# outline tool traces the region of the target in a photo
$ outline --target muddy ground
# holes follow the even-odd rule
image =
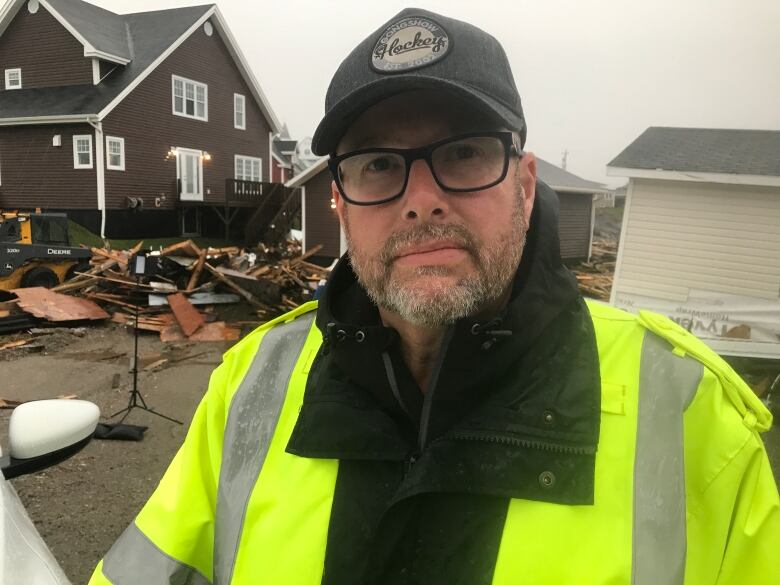
[[[194,343],[162,344],[156,335],[147,333],[140,338],[141,366],[162,356],[170,361],[163,369],[139,373],[139,388],[148,404],[163,413],[186,422],[180,426],[138,409],[133,411],[126,422],[150,427],[142,442],[94,440],[81,452],[66,462],[42,472],[17,479],[13,483],[35,524],[74,584],[86,583],[95,565],[134,517],[153,490],[183,439],[189,422],[206,387],[210,373],[217,364],[229,343]],[[126,406],[133,376],[128,372],[133,339],[130,331],[115,325],[88,325],[83,331],[62,329],[48,334],[37,334],[41,348],[5,350],[0,352],[0,398],[16,400],[48,398],[71,394],[95,402],[106,416]],[[776,476],[780,470],[780,431],[776,428],[764,436],[771,455]],[[0,437],[6,446],[5,434],[10,411],[3,409],[0,413]],[[0,337],[2,343],[31,336],[30,334]],[[112,388],[116,374],[120,376],[119,387]]]
[[[162,344],[156,334],[141,335],[139,346],[141,368],[160,354],[170,362],[160,370],[139,373],[138,387],[148,404],[159,412],[184,421],[184,425],[175,424],[139,409],[134,409],[125,422],[149,427],[142,442],[94,440],[81,452],[64,463],[41,472],[13,480],[13,484],[43,537],[74,584],[86,583],[94,566],[133,518],[150,495],[185,436],[187,426],[207,385],[210,373],[216,366],[229,343],[198,343]],[[15,400],[50,398],[71,394],[95,402],[105,416],[126,407],[132,382],[128,361],[133,349],[133,334],[119,325],[88,325],[82,333],[64,330],[37,336],[44,347],[39,350],[21,349],[0,351],[0,397]],[[0,427],[5,435],[10,411],[4,409],[0,414]],[[2,336],[3,342],[31,335]],[[117,373],[120,377],[118,388],[112,388]]]

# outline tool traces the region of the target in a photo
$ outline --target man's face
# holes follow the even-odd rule
[[[419,326],[436,327],[489,309],[505,300],[522,252],[535,192],[535,158],[527,153],[520,161],[515,155],[510,160],[507,176],[500,184],[484,190],[464,193],[446,192],[439,187],[424,160],[415,160],[410,169],[406,190],[400,199],[374,206],[354,206],[343,200],[334,181],[332,189],[338,213],[347,237],[351,261],[359,281],[379,307]],[[414,148],[469,132],[497,130],[483,115],[448,96],[426,91],[417,91],[394,96],[370,108],[348,129],[339,146],[338,154],[373,147]]]

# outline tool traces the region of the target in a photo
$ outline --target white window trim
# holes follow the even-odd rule
[[[171,92],[172,106],[172,111],[173,115],[208,122],[208,85],[204,83],[193,80],[172,74]],[[190,115],[186,113],[186,104],[183,112],[177,112],[175,108],[175,83],[177,80],[182,82],[185,85],[184,90],[184,102],[186,102],[186,84],[190,83],[194,85],[193,91],[196,96],[197,94],[196,88],[199,86],[204,88],[204,116]],[[195,112],[197,112],[197,108],[195,108]]]
[[[22,72],[21,68],[13,68],[9,69],[5,69],[5,90],[22,89]],[[10,76],[14,73],[18,73],[19,81],[19,85],[10,85]]]
[[[259,165],[259,179],[255,182],[262,182],[263,178],[263,172],[262,159],[259,157],[255,157],[235,154],[234,157],[234,166],[233,170],[234,172],[234,178],[237,180],[248,180],[246,179],[240,179],[236,176],[236,164],[239,158],[245,161],[257,161]]]
[[[88,135],[73,135],[73,153],[74,169],[93,169],[93,158],[92,135],[90,134]],[[85,139],[89,141],[89,164],[79,164],[77,146],[77,142],[81,139]]]
[[[246,100],[244,95],[240,94],[234,93],[234,128],[244,130],[246,129]],[[239,125],[237,122],[237,114],[238,112],[237,105],[240,101],[242,108],[242,124]]]
[[[204,201],[203,170],[203,151],[199,150],[191,149],[180,147],[176,147],[177,181],[181,179],[181,154],[188,154],[197,156],[198,160],[198,180],[199,192],[189,195],[185,197],[183,192],[178,194],[181,201]]]
[[[111,136],[105,136],[106,144],[105,150],[106,156],[106,168],[109,170],[125,171],[125,145],[124,138]],[[110,147],[109,143],[113,141],[120,143],[120,165],[111,165],[110,161],[111,159]]]

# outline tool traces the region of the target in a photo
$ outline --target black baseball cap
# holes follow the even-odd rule
[[[419,89],[440,89],[451,93],[491,115],[509,129],[518,132],[523,146],[526,138],[526,126],[520,99],[507,57],[501,45],[493,36],[470,24],[421,9],[407,7],[359,44],[340,65],[331,82],[326,96],[324,117],[317,128],[312,141],[312,150],[316,155],[332,154],[346,130],[367,108],[393,95]]]

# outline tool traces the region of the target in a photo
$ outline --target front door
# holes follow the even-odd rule
[[[202,151],[183,148],[177,148],[177,177],[180,188],[180,199],[183,201],[203,201],[202,158]]]

